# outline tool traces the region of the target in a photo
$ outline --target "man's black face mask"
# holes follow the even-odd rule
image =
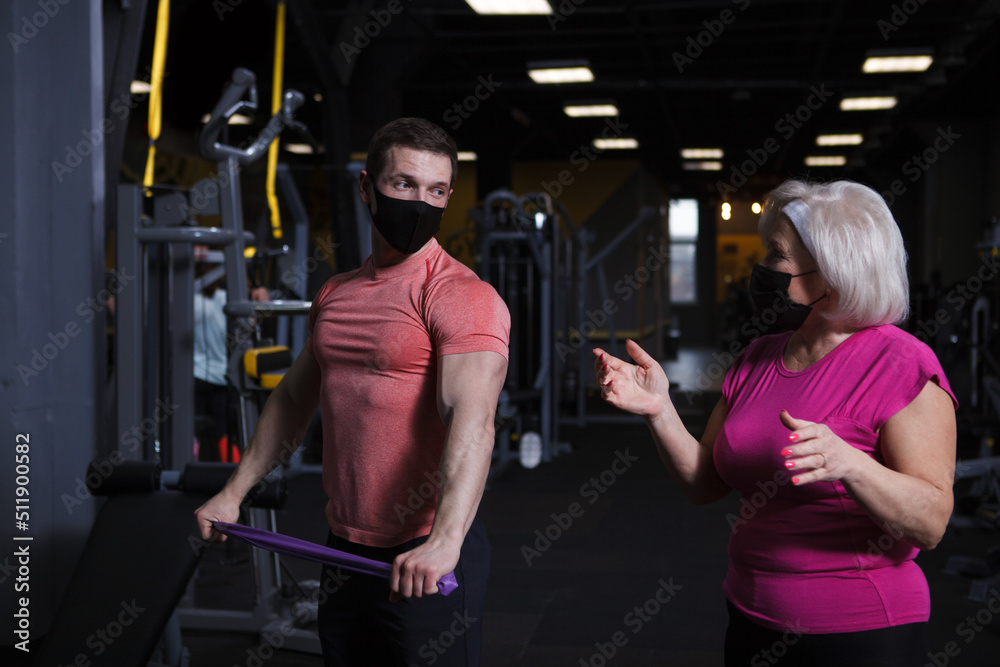
[[[438,232],[445,207],[435,207],[421,200],[397,199],[385,195],[373,186],[374,197],[376,205],[376,212],[372,214],[373,224],[388,244],[400,253],[409,254],[417,251]]]

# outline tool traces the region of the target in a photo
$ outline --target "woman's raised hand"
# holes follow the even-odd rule
[[[612,405],[626,411],[646,417],[658,415],[669,400],[668,392],[669,381],[661,365],[632,340],[626,340],[626,349],[636,364],[628,363],[609,354],[597,347],[593,351],[596,357],[595,368],[597,379],[602,391],[602,398]]]

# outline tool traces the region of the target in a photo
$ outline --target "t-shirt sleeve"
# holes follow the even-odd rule
[[[506,305],[491,285],[477,278],[465,278],[447,281],[433,289],[427,300],[426,310],[428,328],[438,356],[481,351],[494,351],[507,359],[510,331],[510,315]]]
[[[874,419],[876,427],[880,429],[890,418],[910,404],[920,393],[929,382],[933,382],[947,392],[957,410],[958,403],[939,361],[933,351],[925,344],[917,339],[908,336],[895,340],[881,355],[873,376],[877,379],[868,396],[884,398]]]
[[[308,335],[303,348],[315,357],[316,354],[313,341],[313,333],[316,322],[324,300],[332,293],[336,286],[335,278],[331,278],[322,286],[312,301],[308,315],[307,325]]]

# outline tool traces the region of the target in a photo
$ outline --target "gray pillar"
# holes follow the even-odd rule
[[[125,129],[103,113],[102,10],[100,0],[63,3],[14,0],[3,14],[4,45],[0,46],[0,134],[7,149],[0,163],[0,413],[0,497],[8,509],[0,527],[0,644],[15,644],[21,597],[28,601],[31,649],[47,630],[93,521],[95,502],[79,489],[99,441],[105,364],[104,271],[104,135]],[[26,530],[18,530],[13,513],[20,480],[27,483]],[[15,458],[17,443],[28,444],[26,476],[18,479]],[[20,572],[16,550],[28,549],[27,568]],[[17,586],[26,573],[29,587]]]

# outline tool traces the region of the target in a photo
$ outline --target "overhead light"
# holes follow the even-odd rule
[[[614,103],[595,103],[591,104],[568,104],[563,107],[564,112],[571,117],[600,117],[619,116],[619,111],[617,107]]]
[[[459,151],[457,154],[458,161],[465,162],[474,162],[478,160],[478,157],[476,153],[472,151]]]
[[[751,206],[751,209],[754,214],[760,214],[762,210],[761,204],[758,202],[753,202]]]
[[[873,96],[871,97],[863,97],[845,98],[840,101],[840,109],[843,111],[853,111],[872,110],[889,109],[895,107],[898,99],[894,96]]]
[[[913,55],[871,56],[866,58],[862,68],[863,72],[868,73],[913,72],[922,72],[927,70],[933,62],[933,56],[925,54]]]
[[[311,144],[303,143],[286,143],[281,146],[287,151],[294,154],[311,155],[315,152]],[[319,147],[319,152],[323,153],[323,148]]]
[[[228,123],[230,125],[250,125],[252,121],[249,117],[242,114],[235,114],[229,118]],[[211,114],[204,114],[201,119],[202,124],[208,123],[211,118]]]
[[[807,166],[818,167],[827,167],[844,166],[846,163],[846,157],[841,155],[834,155],[830,156],[808,156],[804,159]]]
[[[610,149],[615,150],[625,150],[638,148],[638,143],[636,139],[632,138],[598,138],[593,140],[593,144],[596,148],[604,150]]]
[[[528,64],[528,75],[535,83],[544,84],[570,83],[577,82],[589,82],[595,79],[587,61],[583,60],[568,61],[540,62]]]
[[[133,80],[130,85],[130,92],[133,94],[149,94],[152,90],[151,84],[149,82],[138,80]]]
[[[553,10],[546,0],[466,0],[467,4],[479,15],[545,15],[552,14]]]
[[[681,157],[690,160],[704,160],[721,159],[724,154],[723,150],[718,148],[687,148],[681,150]]]
[[[832,134],[820,135],[816,137],[816,145],[821,146],[856,145],[860,145],[863,141],[863,135],[856,133],[851,134]]]
[[[682,169],[689,171],[718,171],[722,170],[723,166],[722,162],[718,161],[690,161],[682,163]]]
[[[724,202],[721,207],[721,217],[727,221],[731,219],[732,209],[730,202]]]

